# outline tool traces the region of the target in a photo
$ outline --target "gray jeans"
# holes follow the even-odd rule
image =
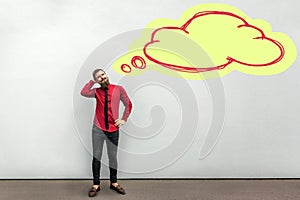
[[[102,153],[104,141],[106,141],[107,151],[109,160],[110,178],[111,183],[116,183],[117,181],[117,169],[118,165],[117,160],[117,153],[119,137],[119,130],[118,130],[114,132],[107,132],[100,129],[97,126],[93,125],[92,134],[93,156],[92,164],[93,180],[94,185],[99,185],[100,183],[100,175],[101,163]]]

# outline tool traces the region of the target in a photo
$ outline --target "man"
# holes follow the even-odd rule
[[[93,185],[88,194],[90,197],[94,197],[100,190],[100,173],[102,152],[104,141],[106,141],[107,151],[109,160],[110,180],[110,188],[125,196],[125,190],[117,182],[117,152],[119,136],[119,127],[125,123],[131,112],[132,104],[124,88],[118,85],[110,84],[109,79],[104,70],[100,69],[96,69],[93,73],[93,80],[91,80],[82,88],[81,95],[88,97],[92,97],[96,98],[96,107],[92,132],[93,159],[92,161]],[[122,118],[119,118],[119,104],[121,100],[125,107]],[[95,83],[100,84],[100,88],[92,88]]]

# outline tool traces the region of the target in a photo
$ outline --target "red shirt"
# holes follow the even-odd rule
[[[122,102],[125,107],[122,118],[121,119],[126,121],[130,114],[132,109],[132,104],[126,92],[122,86],[112,84],[108,85],[108,117],[109,127],[110,128],[106,129],[105,122],[104,110],[105,98],[105,92],[104,88],[100,87],[101,88],[96,88],[90,89],[93,87],[94,83],[91,79],[82,89],[80,94],[86,97],[95,97],[96,99],[96,107],[94,119],[94,124],[99,128],[105,131],[109,132],[113,132],[119,129],[118,128],[118,127],[114,125],[116,119],[119,119],[119,104],[121,100]]]

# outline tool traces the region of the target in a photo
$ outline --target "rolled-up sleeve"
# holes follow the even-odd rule
[[[124,88],[120,86],[120,99],[125,107],[124,111],[123,112],[122,120],[128,121],[127,120],[127,119],[129,116],[131,112],[132,108],[132,103],[126,92]]]
[[[95,97],[95,93],[96,89],[94,88],[95,89],[90,89],[93,87],[94,83],[91,79],[87,84],[84,84],[86,85],[82,88],[81,93],[81,95],[87,97]]]

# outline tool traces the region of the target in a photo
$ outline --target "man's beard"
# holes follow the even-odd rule
[[[108,77],[105,81],[100,84],[102,88],[103,87],[107,87],[110,83]]]

